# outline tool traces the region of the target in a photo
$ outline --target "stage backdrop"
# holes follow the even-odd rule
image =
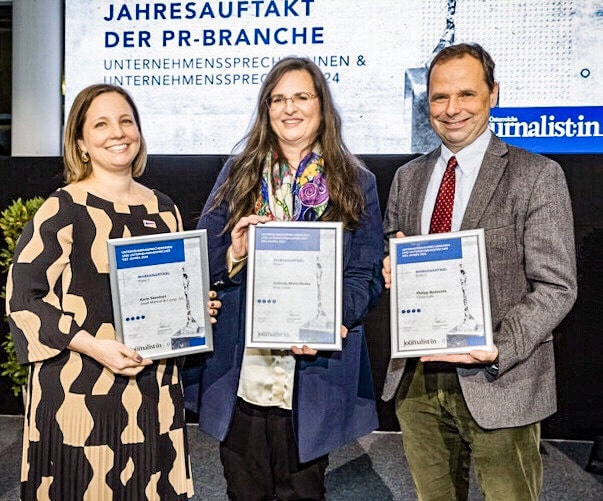
[[[308,56],[322,68],[343,116],[345,140],[356,154],[405,154],[428,151],[438,142],[427,123],[425,88],[427,66],[438,51],[454,42],[475,41],[486,47],[497,64],[496,76],[500,86],[499,107],[492,112],[491,130],[512,143],[543,153],[603,153],[602,128],[603,85],[601,79],[601,4],[592,0],[509,0],[494,2],[479,0],[313,0],[159,1],[65,0],[65,113],[76,95],[86,85],[99,82],[116,83],[130,90],[143,113],[145,134],[151,154],[227,154],[246,132],[262,80],[276,60],[289,55]]]
[[[552,155],[562,166],[566,174],[573,204],[576,234],[579,286],[577,303],[566,319],[555,331],[555,344],[557,365],[559,410],[554,416],[546,420],[543,427],[543,434],[545,438],[590,439],[603,434],[603,346],[602,326],[603,320],[603,255],[603,157],[599,155]],[[181,209],[186,229],[192,229],[225,158],[221,156],[151,156],[143,182],[170,195]],[[0,157],[0,209],[6,207],[11,200],[18,197],[28,198],[37,195],[45,196],[61,185],[61,158],[16,158]],[[376,392],[380,394],[390,353],[389,314],[388,294],[384,293],[379,304],[369,315],[365,323]],[[397,167],[411,159],[412,155],[361,156],[377,178],[381,208],[384,209],[393,176]],[[6,378],[0,378],[0,413],[22,413],[20,401],[12,396]],[[380,427],[385,430],[398,429],[392,405],[378,401]]]
[[[544,435],[553,438],[589,438],[603,434],[602,326],[603,294],[598,286],[602,278],[603,211],[601,117],[603,90],[601,83],[601,6],[596,0],[508,0],[497,2],[478,0],[309,0],[157,1],[65,0],[65,112],[80,89],[91,83],[110,82],[127,87],[138,104],[151,157],[143,182],[172,196],[182,211],[186,228],[192,229],[223,161],[248,128],[260,84],[275,61],[288,55],[306,56],[315,61],[326,75],[343,118],[345,139],[352,152],[360,154],[377,177],[382,209],[396,168],[418,153],[430,150],[437,142],[426,120],[425,71],[436,52],[454,42],[474,41],[483,45],[497,62],[496,77],[500,84],[500,99],[489,126],[504,140],[550,156],[561,162],[568,179],[575,213],[580,289],[576,306],[555,333],[559,382],[559,412],[545,423]],[[61,158],[0,158],[0,210],[14,198],[46,195],[61,184]],[[379,394],[389,355],[389,317],[387,292],[366,321],[376,390]],[[5,388],[0,388],[0,412],[19,411],[18,403]],[[382,429],[396,428],[391,405],[378,404]]]

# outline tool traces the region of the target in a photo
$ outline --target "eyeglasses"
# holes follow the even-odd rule
[[[272,110],[280,110],[286,107],[287,101],[290,100],[294,105],[301,106],[307,105],[309,101],[317,97],[317,95],[306,92],[299,92],[290,97],[288,97],[279,94],[277,95],[267,97],[265,101],[268,108]]]

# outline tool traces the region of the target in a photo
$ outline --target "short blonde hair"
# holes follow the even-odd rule
[[[140,149],[132,163],[132,175],[137,178],[145,171],[147,156],[146,144],[141,129],[138,110],[132,98],[126,90],[119,86],[107,84],[95,84],[85,88],[79,92],[73,103],[68,116],[65,129],[63,160],[64,164],[64,177],[67,184],[84,179],[89,176],[92,170],[91,163],[82,159],[82,153],[77,143],[78,139],[83,139],[83,129],[87,112],[95,98],[104,93],[115,92],[123,96],[131,108],[140,136]]]

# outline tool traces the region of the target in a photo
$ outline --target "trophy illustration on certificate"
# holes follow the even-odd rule
[[[471,345],[468,339],[483,335],[483,325],[478,323],[474,316],[470,312],[467,293],[467,273],[464,268],[463,263],[459,263],[460,286],[462,294],[464,316],[462,323],[456,326],[449,331],[447,335],[447,345],[450,347],[458,347]]]
[[[315,317],[301,326],[299,330],[299,340],[305,342],[324,342],[332,339],[332,335],[334,328],[333,321],[328,318],[323,308],[321,288],[322,288],[322,266],[320,262],[320,256],[316,256],[316,283],[317,305],[317,312]]]
[[[205,344],[205,328],[198,323],[193,317],[191,307],[189,292],[190,283],[188,274],[183,266],[182,271],[182,276],[183,288],[187,318],[187,322],[185,326],[177,331],[171,338],[171,345],[173,350],[185,348],[192,346],[199,346]]]
[[[391,295],[391,313],[392,357],[409,357],[449,353],[466,353],[474,349],[491,349],[492,337],[486,256],[483,229],[448,233],[432,234],[394,239],[390,239],[390,254],[392,270]]]

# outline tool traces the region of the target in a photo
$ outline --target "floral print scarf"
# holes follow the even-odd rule
[[[324,171],[324,160],[318,152],[312,151],[302,159],[294,176],[287,162],[279,159],[276,152],[269,152],[264,161],[261,182],[261,191],[255,206],[255,214],[260,215],[267,215],[278,221],[316,221],[322,216],[328,206],[329,194]]]

